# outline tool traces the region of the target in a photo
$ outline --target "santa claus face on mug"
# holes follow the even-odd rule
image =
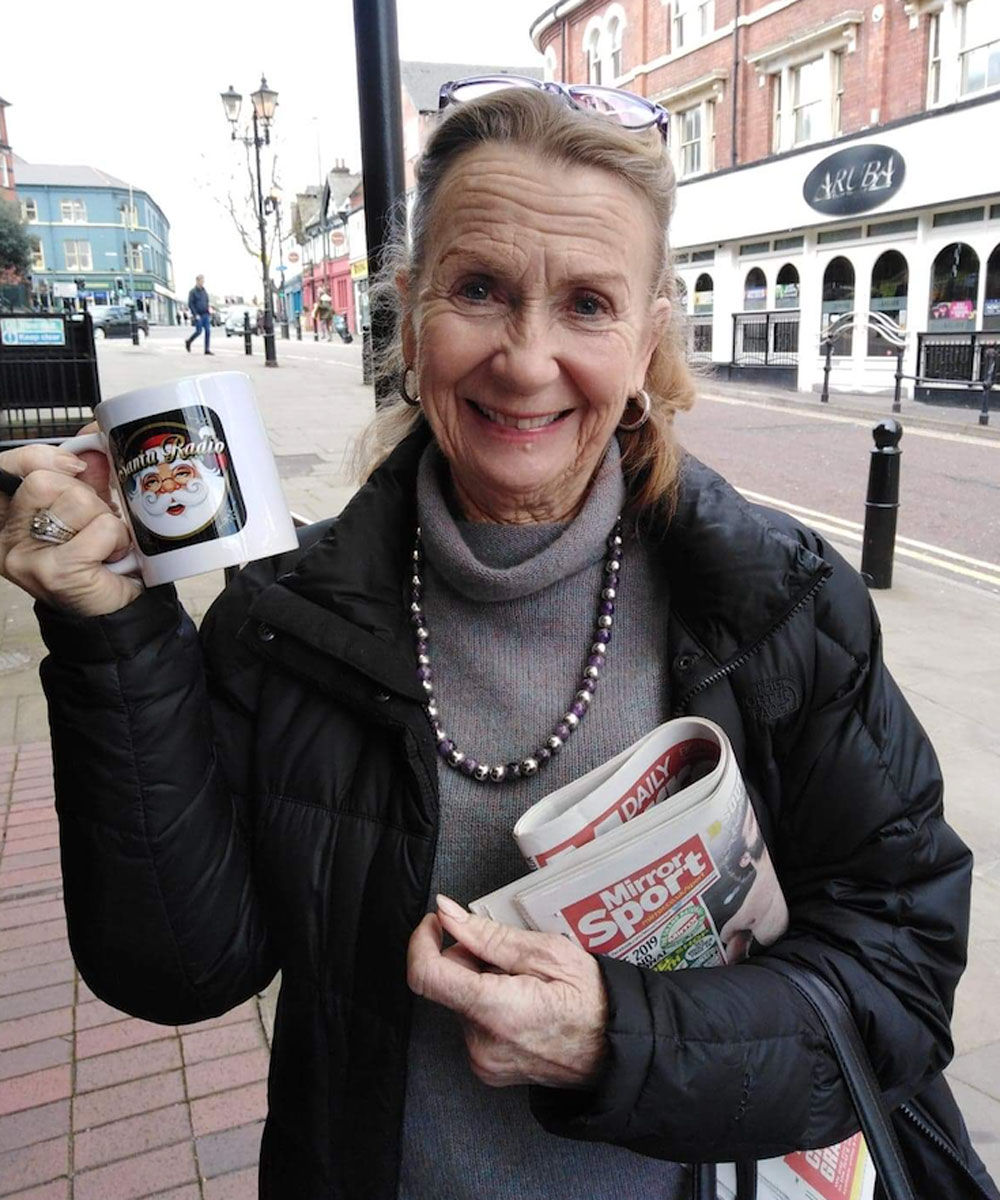
[[[127,491],[127,502],[133,518],[159,537],[171,540],[188,537],[202,529],[212,521],[222,506],[226,496],[226,481],[214,455],[180,457],[179,448],[166,441],[148,454],[157,460],[149,463],[131,477]]]

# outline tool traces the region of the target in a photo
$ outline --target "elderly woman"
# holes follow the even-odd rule
[[[733,743],[789,903],[790,928],[765,954],[810,965],[849,1000],[891,1106],[930,1088],[939,1132],[954,1145],[953,1177],[933,1177],[934,1196],[994,1195],[942,1090],[953,993],[964,963],[971,856],[942,819],[941,782],[932,749],[882,664],[878,628],[861,581],[827,544],[782,515],[749,507],[720,477],[676,449],[671,417],[691,402],[665,235],[675,192],[657,108],[618,92],[479,82],[445,89],[449,108],[421,163],[410,253],[401,252],[389,285],[399,303],[400,402],[377,417],[377,467],[340,517],[307,530],[300,553],[246,569],[216,602],[198,637],[169,586],[143,592],[100,565],[125,539],[120,524],[58,451],[17,451],[3,465],[28,477],[7,511],[3,572],[34,595],[49,656],[42,669],[51,711],[69,933],[81,974],[102,999],[153,1022],[191,1022],[226,1011],[282,973],[261,1164],[261,1195],[276,1200],[678,1197],[689,1194],[687,1162],[762,1157],[837,1141],[855,1128],[850,1102],[818,1020],[783,978],[758,964],[664,975],[593,957],[557,936],[513,930],[470,915],[461,905],[524,872],[509,829],[531,802],[612,756],[672,714],[700,714],[722,724]],[[37,508],[50,508],[79,535],[61,547],[30,540],[27,523]]]

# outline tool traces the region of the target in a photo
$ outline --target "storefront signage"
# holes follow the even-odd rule
[[[350,268],[351,278],[357,280],[366,279],[368,275],[368,260],[366,258],[351,263]]]
[[[8,318],[0,318],[0,341],[5,346],[28,346],[51,345],[65,346],[66,342],[64,324],[61,318]]]
[[[984,316],[1000,316],[1000,299],[988,299],[985,300],[984,311]]]
[[[808,175],[803,186],[803,196],[811,208],[825,215],[845,216],[869,211],[882,205],[898,192],[905,178],[905,161],[899,152],[884,145],[864,144],[839,151],[822,160]]]

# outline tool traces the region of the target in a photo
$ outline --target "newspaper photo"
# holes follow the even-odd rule
[[[590,953],[608,955],[648,970],[666,971],[731,964],[747,957],[752,946],[774,944],[788,926],[788,908],[731,745],[722,728],[704,718],[681,718],[664,723],[617,756],[536,803],[517,822],[512,833],[531,872],[470,904],[472,911],[516,927],[564,934]],[[861,1134],[838,1145],[759,1163],[759,1196],[763,1200],[872,1200],[875,1175]],[[732,1166],[719,1167],[718,1196],[725,1200],[735,1197],[735,1175]]]

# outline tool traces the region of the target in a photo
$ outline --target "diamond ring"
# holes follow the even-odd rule
[[[29,529],[31,537],[39,541],[56,544],[62,544],[68,542],[76,535],[78,531],[69,526],[47,509],[38,509],[31,519]]]

